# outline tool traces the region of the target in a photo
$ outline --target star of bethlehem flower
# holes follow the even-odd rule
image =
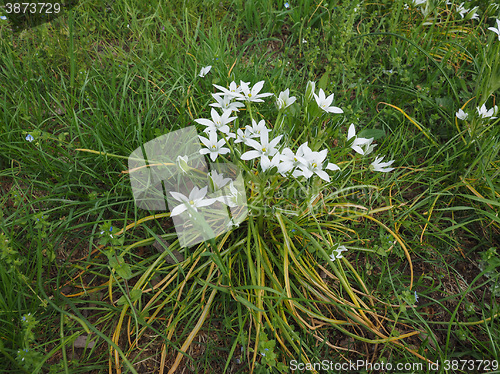
[[[328,113],[335,113],[339,114],[344,112],[343,111],[342,109],[334,106],[330,106],[332,103],[334,98],[334,94],[329,95],[327,98],[322,88],[319,91],[319,95],[313,94],[318,105],[322,110]]]
[[[275,157],[274,157],[272,163],[269,157],[274,156],[279,152],[276,148],[278,142],[282,139],[282,134],[270,141],[269,140],[269,132],[262,132],[260,136],[260,143],[253,139],[248,139],[246,144],[255,149],[246,152],[241,155],[241,160],[251,160],[260,157],[260,164],[263,171],[264,171],[273,166],[276,166],[276,163],[279,162],[279,154]]]
[[[308,100],[308,101],[312,99],[315,91],[315,82],[313,81],[308,81],[306,88],[306,92],[305,97],[306,95],[306,100]]]
[[[212,170],[208,175],[214,187],[214,191],[223,188],[228,183],[232,181],[232,179],[230,178],[224,178],[223,174],[221,173],[219,174],[216,170]]]
[[[293,174],[294,177],[303,176],[308,179],[315,174],[319,176],[322,179],[328,182],[330,181],[330,177],[323,169],[323,164],[328,152],[326,149],[319,152],[313,151],[307,146],[307,143],[305,143],[302,150],[303,154],[302,156],[305,161],[304,165],[299,166],[300,170],[296,170]],[[332,163],[327,163],[325,169],[334,171],[335,170],[341,170],[338,166]]]
[[[371,153],[376,145],[372,144],[374,138],[366,138],[356,137],[356,134],[354,124],[351,124],[348,130],[348,134],[347,141],[354,137],[355,138],[352,144],[351,143],[351,148],[356,152],[362,155],[367,155]]]
[[[187,155],[183,156],[178,155],[176,159],[176,165],[183,175],[184,174],[188,173],[190,170],[190,168],[187,163],[189,158],[188,157]]]
[[[216,199],[220,202],[226,205],[231,208],[237,207],[240,205],[237,203],[238,195],[239,195],[238,191],[234,186],[233,181],[231,181],[229,185],[229,189],[230,193],[229,195],[225,195],[218,198]]]
[[[207,74],[208,74],[212,67],[213,66],[204,66],[206,67],[202,67],[200,72],[198,76],[203,78]]]
[[[500,19],[496,19],[497,26],[496,28],[494,27],[489,27],[488,30],[490,30],[494,32],[498,35],[498,39],[500,42]]]
[[[244,131],[241,129],[237,129],[236,138],[235,143],[239,143],[244,142],[242,143],[247,144],[247,140],[253,138],[254,136],[251,130],[248,129],[248,125],[247,127]]]
[[[484,103],[481,107],[482,108],[477,107],[477,109],[479,116],[483,119],[489,118],[491,119],[495,119],[498,117],[493,117],[497,112],[498,111],[498,107],[496,106],[488,110],[485,105]]]
[[[218,200],[205,197],[208,190],[208,185],[201,189],[195,186],[191,191],[188,197],[178,192],[169,191],[174,199],[182,203],[176,206],[171,212],[171,217],[176,216],[182,213],[191,208],[198,212],[198,208],[208,206],[212,204]]]
[[[222,94],[230,96],[234,98],[243,96],[241,94],[241,86],[238,86],[236,82],[232,81],[230,84],[228,89],[219,85],[213,84],[217,89],[221,91],[222,92],[217,94]],[[241,84],[245,83],[245,84],[249,85],[249,82],[246,82],[240,81]]]
[[[385,172],[389,172],[395,169],[393,168],[387,167],[393,164],[392,163],[396,160],[392,160],[388,162],[382,162],[385,156],[380,158],[378,157],[376,157],[375,161],[371,163],[371,168],[372,166],[373,171]]]
[[[456,112],[456,117],[461,120],[466,120],[468,118],[468,114],[461,109],[460,108],[458,112]]]
[[[456,10],[461,16],[461,18],[464,18],[464,15],[470,10],[463,7],[464,3],[462,2],[461,4],[456,6]]]
[[[201,118],[194,121],[207,127],[203,132],[208,132],[217,130],[223,133],[229,137],[235,137],[235,135],[230,132],[230,128],[226,125],[234,120],[238,117],[230,117],[232,111],[228,110],[223,112],[222,116],[214,109],[212,107],[211,114],[212,120],[206,119]]]
[[[258,94],[262,89],[264,85],[265,81],[258,81],[251,89],[248,82],[240,82],[241,95],[235,98],[238,100],[244,100],[248,102],[263,102],[262,98],[274,95],[271,93],[264,93]]]
[[[253,118],[252,121],[252,126],[247,125],[246,128],[249,132],[251,134],[251,138],[260,137],[262,133],[269,133],[271,130],[266,127],[265,122],[264,120],[259,121],[258,124]]]
[[[343,258],[342,252],[344,252],[348,250],[345,246],[341,245],[342,246],[339,246],[335,249],[334,249],[332,254],[330,255],[330,259],[333,263],[336,259],[340,259]]]
[[[242,103],[237,101],[231,101],[235,98],[233,96],[225,94],[212,94],[212,95],[217,102],[216,103],[212,103],[209,105],[216,108],[220,108],[224,111],[239,111],[239,108],[246,106]]]
[[[288,148],[284,148],[281,153],[280,160],[281,161],[278,167],[278,172],[283,175],[290,171],[291,171],[301,166],[306,166],[307,162],[303,157],[303,149],[304,145],[307,146],[307,143],[303,143],[299,148],[295,154],[294,154],[292,150]]]
[[[227,154],[230,150],[222,146],[226,144],[225,139],[218,140],[216,131],[209,131],[208,135],[210,135],[208,139],[202,136],[198,136],[200,140],[206,147],[200,150],[200,154],[204,155],[205,154],[209,154],[212,161],[215,161],[219,154]]]
[[[289,97],[289,89],[285,89],[287,90],[280,92],[280,93],[277,99],[277,105],[279,110],[283,110],[291,105],[296,101],[296,97],[292,96],[293,97]]]

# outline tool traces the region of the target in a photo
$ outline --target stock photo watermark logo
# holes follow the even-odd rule
[[[211,239],[239,225],[248,215],[246,196],[243,177],[238,167],[231,163],[206,163],[205,158],[200,152],[201,148],[195,126],[190,126],[153,139],[132,152],[128,159],[129,174],[135,203],[139,208],[152,211],[164,211],[169,209],[181,247],[186,247]]]

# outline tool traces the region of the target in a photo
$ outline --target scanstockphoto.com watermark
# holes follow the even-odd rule
[[[290,360],[289,367],[292,372],[300,372],[323,371],[339,373],[344,372],[352,372],[369,371],[401,373],[412,372],[427,372],[429,371],[436,372],[441,369],[445,371],[451,370],[455,371],[459,370],[467,372],[475,372],[480,371],[484,372],[495,371],[499,368],[498,360],[446,360],[434,362],[408,362],[404,363],[400,362],[396,363],[386,362],[370,362],[366,360],[352,360],[341,362],[335,362],[328,360],[323,360],[318,362],[308,363],[301,362],[297,360]]]

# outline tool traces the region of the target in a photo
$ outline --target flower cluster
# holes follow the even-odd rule
[[[464,7],[464,2],[460,3],[459,5],[455,5],[451,0],[447,0],[445,4],[450,6],[454,6],[456,12],[460,15],[462,19],[466,17],[469,19],[479,19],[479,15],[475,12],[478,8],[477,6],[473,8],[469,9]],[[429,4],[429,0],[412,0],[411,5],[415,7],[420,6],[425,6],[427,9],[421,8],[422,12],[424,15],[428,13],[427,11]],[[409,5],[405,3],[405,9],[409,9]],[[469,14],[471,14],[470,16],[469,18]]]
[[[270,93],[261,93],[265,81],[261,81],[252,86],[247,82],[240,81],[239,85],[233,81],[228,88],[213,84],[220,92],[212,95],[218,102],[210,105],[223,109],[221,114],[215,109],[211,109],[211,119],[199,118],[194,121],[207,127],[204,131],[208,136],[198,136],[205,147],[199,153],[209,155],[212,161],[216,160],[219,155],[225,155],[231,152],[231,146],[227,143],[230,139],[234,139],[234,144],[242,143],[247,148],[241,153],[240,160],[247,161],[258,159],[261,171],[275,170],[283,176],[302,177],[308,179],[315,175],[328,182],[330,178],[326,171],[336,171],[341,169],[335,164],[327,161],[328,150],[314,151],[309,147],[308,142],[301,144],[295,152],[288,147],[279,146],[283,135],[272,136],[274,131],[266,125],[265,120],[256,121],[252,118],[250,123],[243,128],[236,128],[234,133],[229,126],[238,117],[232,116],[233,112],[237,112],[242,103],[263,102],[263,98],[274,95]],[[327,96],[321,88],[316,95],[314,82],[309,82],[306,95],[314,98],[319,109],[326,113],[341,114],[344,110],[333,105],[334,94]],[[372,144],[373,138],[368,139],[356,136],[354,125],[350,124],[347,139],[352,141],[351,148],[356,152],[362,155],[367,155],[371,153],[376,145]],[[296,102],[296,97],[291,96],[288,88],[277,96],[276,103],[279,111],[283,111]],[[372,169],[376,171],[387,172],[394,169],[385,167],[391,165],[393,161],[381,163],[383,157],[372,162]]]
[[[265,81],[260,81],[253,85],[243,81],[238,84],[232,81],[227,88],[214,84],[218,91],[212,95],[216,102],[211,104],[210,118],[198,118],[193,121],[204,127],[203,134],[198,136],[201,147],[189,155],[178,155],[174,163],[179,173],[180,184],[169,191],[169,206],[179,235],[184,235],[186,245],[213,237],[229,227],[237,226],[246,216],[246,205],[245,183],[239,170],[249,171],[262,182],[268,177],[304,181],[309,180],[316,176],[326,182],[331,182],[331,173],[341,170],[339,166],[328,159],[328,149],[317,150],[311,141],[305,141],[294,149],[283,143],[284,134],[279,134],[283,125],[285,116],[297,110],[288,109],[293,105],[297,105],[297,98],[291,95],[288,88],[274,98],[279,115],[273,128],[263,119],[256,120],[252,115],[252,105],[274,95],[270,93],[262,92]],[[327,95],[323,89],[316,90],[315,82],[308,82],[304,103],[312,112],[325,116],[341,114],[344,110],[334,105],[334,94]],[[356,135],[354,124],[350,124],[347,136],[347,144],[358,154],[364,157],[372,153],[375,147],[374,138],[366,138]],[[383,162],[384,157],[376,157],[369,169],[374,171],[387,172],[394,170],[390,165],[395,161]],[[197,156],[209,156],[213,164],[209,173],[190,166],[199,164]],[[247,123],[237,115],[245,105],[250,118]],[[256,163],[261,173],[253,173]],[[230,163],[229,160],[235,161],[239,166]],[[219,158],[224,158],[222,163],[217,162]],[[200,178],[201,174],[206,174],[206,178]],[[229,208],[232,218],[227,215]],[[225,165],[233,165],[224,170]]]

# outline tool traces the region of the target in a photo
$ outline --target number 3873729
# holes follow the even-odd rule
[[[32,2],[28,3],[28,2],[10,2],[5,4],[5,13],[26,14],[31,14],[54,13],[59,13],[61,10],[61,3],[54,3]]]

